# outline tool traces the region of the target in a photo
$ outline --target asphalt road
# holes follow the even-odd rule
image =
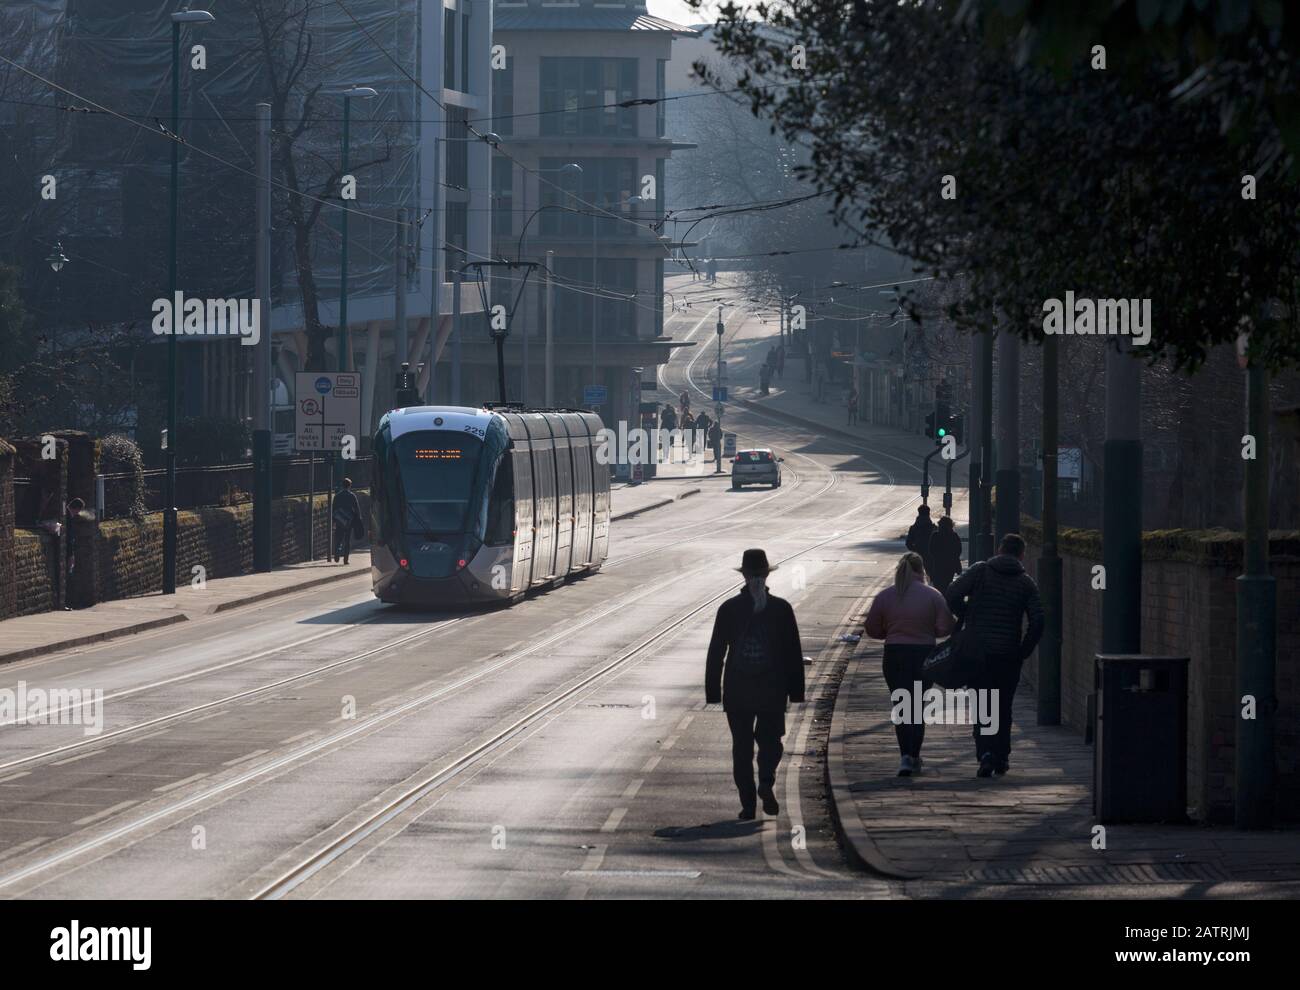
[[[824,792],[822,752],[834,670],[819,656],[892,569],[914,507],[918,472],[907,444],[885,438],[871,447],[828,438],[733,405],[726,423],[745,442],[773,446],[786,460],[782,487],[731,492],[725,478],[706,479],[700,495],[616,524],[604,570],[508,609],[468,615],[430,615],[377,604],[364,577],[114,642],[0,669],[0,686],[103,688],[104,729],[92,736],[76,725],[0,725],[0,897],[104,897],[892,897],[902,890],[847,866],[833,836]],[[740,586],[734,568],[751,545],[782,564],[770,587],[794,604],[808,657],[809,702],[790,708],[778,789],[781,814],[739,823],[724,714],[703,702],[703,661],[716,606]],[[662,375],[663,401],[689,387],[700,405],[708,404],[714,313],[697,308],[674,316],[673,332],[702,344],[679,351]],[[777,328],[737,306],[727,317],[727,355],[733,379],[753,375]],[[720,290],[687,287],[698,307]]]

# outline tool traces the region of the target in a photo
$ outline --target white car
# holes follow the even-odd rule
[[[732,490],[738,490],[747,484],[764,483],[776,488],[781,486],[781,472],[780,465],[784,458],[777,457],[771,449],[763,448],[753,448],[738,451],[732,461]]]

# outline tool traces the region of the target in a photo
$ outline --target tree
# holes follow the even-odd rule
[[[307,368],[325,369],[325,345],[332,329],[320,321],[320,299],[315,268],[317,224],[328,201],[347,205],[341,198],[342,173],[336,151],[327,150],[322,140],[327,136],[337,149],[336,128],[326,127],[320,113],[327,79],[331,79],[330,61],[319,54],[313,30],[318,6],[298,0],[239,0],[239,4],[255,21],[259,42],[257,50],[274,122],[281,122],[273,131],[274,165],[281,188],[274,191],[276,215],[291,232],[291,253],[309,346]],[[350,165],[349,172],[356,175],[390,160],[392,144],[387,130],[381,131],[384,153]]]
[[[1173,95],[1183,77],[1159,60],[1111,74],[1076,58],[1064,72],[1023,60],[1015,42],[986,35],[987,19],[979,3],[875,4],[796,0],[757,6],[766,23],[748,20],[734,3],[724,7],[718,29],[719,47],[747,67],[738,81],[755,113],[767,116],[786,138],[807,140],[812,152],[802,172],[831,197],[835,216],[892,244],[936,277],[966,276],[966,293],[948,309],[956,324],[970,330],[988,329],[998,313],[1002,325],[1027,338],[1042,338],[1043,303],[1070,290],[1083,297],[1151,299],[1154,316],[1148,358],[1170,357],[1177,369],[1197,368],[1213,345],[1236,340],[1243,316],[1253,318],[1252,354],[1274,368],[1300,362],[1295,300],[1297,248],[1300,244],[1300,198],[1290,176],[1271,174],[1245,199],[1243,180],[1277,137],[1272,117],[1242,113],[1232,135],[1224,134],[1216,105]],[[1262,317],[1266,302],[1282,301],[1284,316]]]

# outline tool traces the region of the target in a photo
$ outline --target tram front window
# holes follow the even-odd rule
[[[475,437],[447,432],[412,433],[398,438],[394,443],[406,508],[403,528],[407,534],[424,535],[462,533],[474,528],[474,519],[468,518],[474,500],[475,482],[484,443]]]

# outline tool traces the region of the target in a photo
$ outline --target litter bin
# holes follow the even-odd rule
[[[1094,770],[1094,811],[1100,823],[1180,823],[1186,821],[1187,683],[1189,658],[1098,654]]]

